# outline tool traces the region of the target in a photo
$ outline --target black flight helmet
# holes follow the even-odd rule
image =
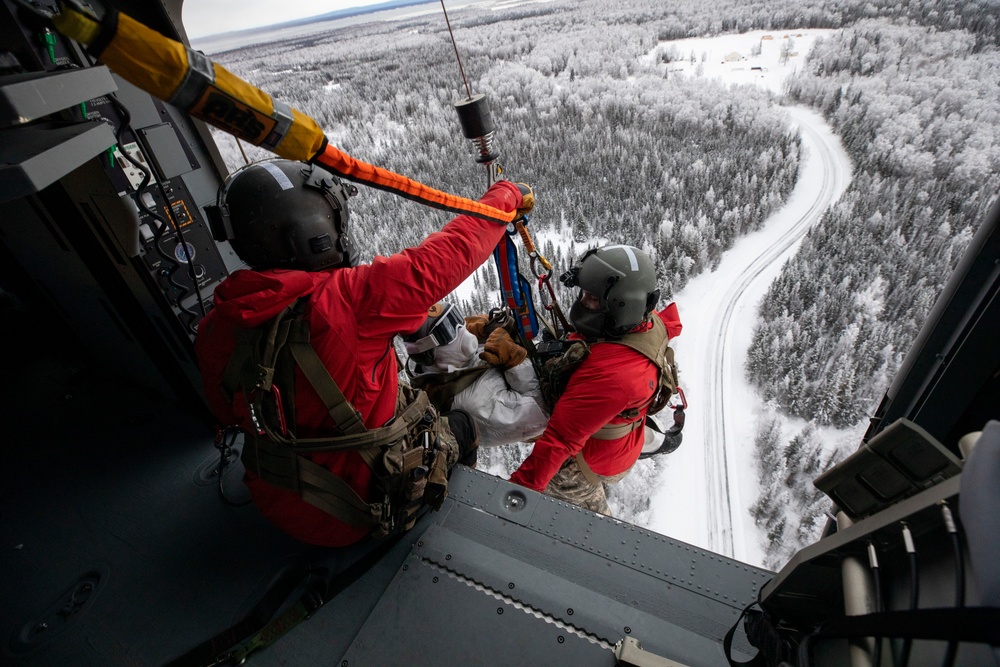
[[[215,207],[206,207],[216,240],[229,240],[238,256],[253,269],[287,268],[309,271],[356,266],[358,262],[357,248],[349,231],[347,199],[358,191],[322,168],[296,161],[276,159],[249,165],[233,173],[224,184]]]
[[[560,278],[567,286],[580,288],[580,292],[570,311],[570,319],[576,331],[587,338],[620,337],[646,320],[658,301],[660,292],[657,288],[654,264],[646,253],[636,247],[625,245],[611,245],[587,251],[578,264]],[[581,301],[584,291],[591,293],[599,299],[599,308],[595,310],[584,306]]]

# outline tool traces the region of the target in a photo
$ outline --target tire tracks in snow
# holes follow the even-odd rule
[[[702,362],[708,373],[709,385],[703,410],[707,507],[709,548],[728,557],[734,557],[734,543],[742,543],[742,518],[738,517],[734,525],[734,514],[743,511],[736,482],[740,472],[732,469],[733,459],[729,449],[735,444],[726,436],[737,431],[730,422],[727,404],[733,402],[727,380],[734,372],[743,374],[742,368],[734,369],[737,357],[743,358],[735,349],[734,338],[735,314],[752,286],[773,268],[787,260],[793,248],[818,221],[843,190],[848,175],[839,169],[833,146],[804,118],[803,113],[816,113],[789,107],[789,113],[798,125],[804,150],[813,152],[819,157],[822,168],[822,185],[806,211],[766,249],[753,258],[723,292],[719,309],[708,332],[712,344],[707,347],[708,355]]]

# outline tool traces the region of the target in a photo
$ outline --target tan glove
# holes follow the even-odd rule
[[[487,315],[483,314],[475,314],[464,317],[466,330],[476,336],[480,344],[485,343],[487,339],[487,334],[486,329],[489,319]]]
[[[529,214],[533,209],[535,203],[535,199],[533,191],[529,185],[522,183],[517,183],[515,184],[521,193],[522,197],[522,204],[516,211],[519,217]]]
[[[486,342],[484,349],[479,356],[483,361],[495,366],[501,366],[506,369],[512,368],[524,361],[527,355],[527,350],[515,342],[505,329],[499,328],[492,332]]]

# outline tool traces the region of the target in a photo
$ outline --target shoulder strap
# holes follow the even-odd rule
[[[289,321],[287,336],[287,345],[296,363],[321,399],[338,428],[343,434],[357,434],[367,430],[363,422],[362,416],[346,398],[316,353],[310,342],[310,334],[307,322],[300,317]]]
[[[261,337],[261,330],[257,329],[235,329],[234,334],[236,344],[223,373],[220,383],[223,392],[227,400],[231,403],[242,388],[242,383],[245,368],[252,364],[256,349]]]
[[[491,368],[488,364],[471,368],[456,370],[444,373],[428,373],[417,375],[411,375],[410,380],[411,385],[426,392],[432,404],[442,412],[446,412],[450,410],[453,400],[456,396],[474,383],[485,372]]]
[[[650,359],[659,369],[659,385],[648,403],[649,409],[649,414],[655,414],[664,408],[669,399],[677,390],[678,380],[673,349],[669,347],[669,336],[663,321],[654,313],[652,317],[653,327],[647,331],[627,334],[622,338],[614,340],[602,340],[606,342],[620,344],[635,350]]]
[[[665,326],[660,318],[655,313],[651,316],[652,328],[642,332],[630,333],[618,339],[602,339],[601,342],[620,344],[640,352],[663,370],[666,350],[668,349],[669,339]]]

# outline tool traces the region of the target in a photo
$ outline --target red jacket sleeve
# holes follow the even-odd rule
[[[531,453],[511,477],[511,481],[537,491],[543,491],[565,460],[581,451],[592,435],[630,405],[630,392],[621,382],[621,374],[618,368],[601,362],[596,348],[572,376],[565,391],[557,402],[545,431],[535,443]]]
[[[367,287],[360,304],[358,320],[369,326],[368,335],[382,337],[415,330],[424,322],[428,308],[448,295],[488,259],[505,232],[505,225],[462,214],[453,219],[439,231],[433,233],[417,246],[388,257],[376,257],[368,269]],[[493,185],[479,201],[505,211],[513,211],[521,204],[522,198],[519,189],[507,180]]]

